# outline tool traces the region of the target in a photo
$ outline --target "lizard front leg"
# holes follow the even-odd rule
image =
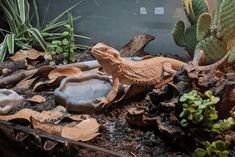
[[[161,81],[154,85],[154,88],[157,89],[161,88],[162,87],[171,81],[172,81],[174,76],[176,72],[176,70],[172,69],[172,67],[170,63],[169,62],[165,62],[164,64],[163,62],[163,75]]]
[[[163,72],[165,72],[171,75],[175,75],[176,74],[176,70],[172,69],[172,67],[170,63],[169,62],[165,62],[164,64],[163,62]]]
[[[118,92],[119,82],[119,78],[115,77],[114,79],[113,77],[113,82],[112,89],[111,89],[106,97],[97,98],[97,99],[99,102],[97,105],[97,107],[101,106],[103,108],[105,107],[113,101],[116,96]]]

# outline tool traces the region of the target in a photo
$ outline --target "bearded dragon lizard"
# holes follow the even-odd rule
[[[164,73],[168,73],[172,76],[179,70],[184,66],[190,66],[186,63],[176,59],[164,57],[155,57],[139,61],[133,61],[125,59],[121,57],[119,51],[102,43],[99,43],[92,47],[91,52],[92,54],[97,60],[107,74],[112,76],[113,81],[113,85],[111,90],[106,97],[99,98],[98,106],[102,106],[102,107],[106,106],[111,103],[116,96],[117,95],[119,83],[123,84],[132,85],[132,84],[144,86],[153,86],[158,87],[158,85],[164,83],[168,83],[173,77],[167,77],[171,79],[165,80],[163,79]],[[229,55],[229,51],[224,57],[217,62],[213,64],[205,66],[197,66],[192,68],[198,70],[209,70],[217,67],[226,61]]]

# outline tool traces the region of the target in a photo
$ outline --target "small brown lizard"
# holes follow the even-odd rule
[[[133,61],[125,59],[120,56],[119,51],[102,43],[99,43],[92,47],[91,53],[97,60],[107,74],[112,76],[113,80],[113,86],[111,90],[106,97],[101,98],[97,99],[100,101],[97,105],[103,107],[112,102],[116,95],[118,91],[118,87],[119,83],[123,84],[132,85],[132,84],[144,86],[153,86],[158,87],[159,84],[165,84],[169,82],[172,78],[176,72],[178,70],[182,68],[182,66],[190,66],[186,63],[176,59],[164,57],[155,57],[139,61]],[[193,67],[193,69],[200,70],[209,70],[217,67],[226,61],[229,55],[229,51],[224,57],[217,62],[213,64],[205,66],[199,66]],[[168,77],[168,79],[163,79],[164,73],[168,73],[171,77]]]

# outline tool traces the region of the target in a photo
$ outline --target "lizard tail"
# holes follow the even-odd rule
[[[195,68],[200,71],[201,71],[213,69],[217,68],[227,62],[227,60],[231,52],[232,51],[228,51],[226,55],[218,61],[212,64],[204,66],[199,66]]]

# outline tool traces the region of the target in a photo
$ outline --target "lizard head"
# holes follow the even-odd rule
[[[113,72],[118,70],[119,66],[123,61],[119,53],[119,51],[113,48],[108,46],[103,43],[97,43],[96,45],[92,47],[91,52],[92,54],[97,60],[104,69],[109,75],[112,75]]]

